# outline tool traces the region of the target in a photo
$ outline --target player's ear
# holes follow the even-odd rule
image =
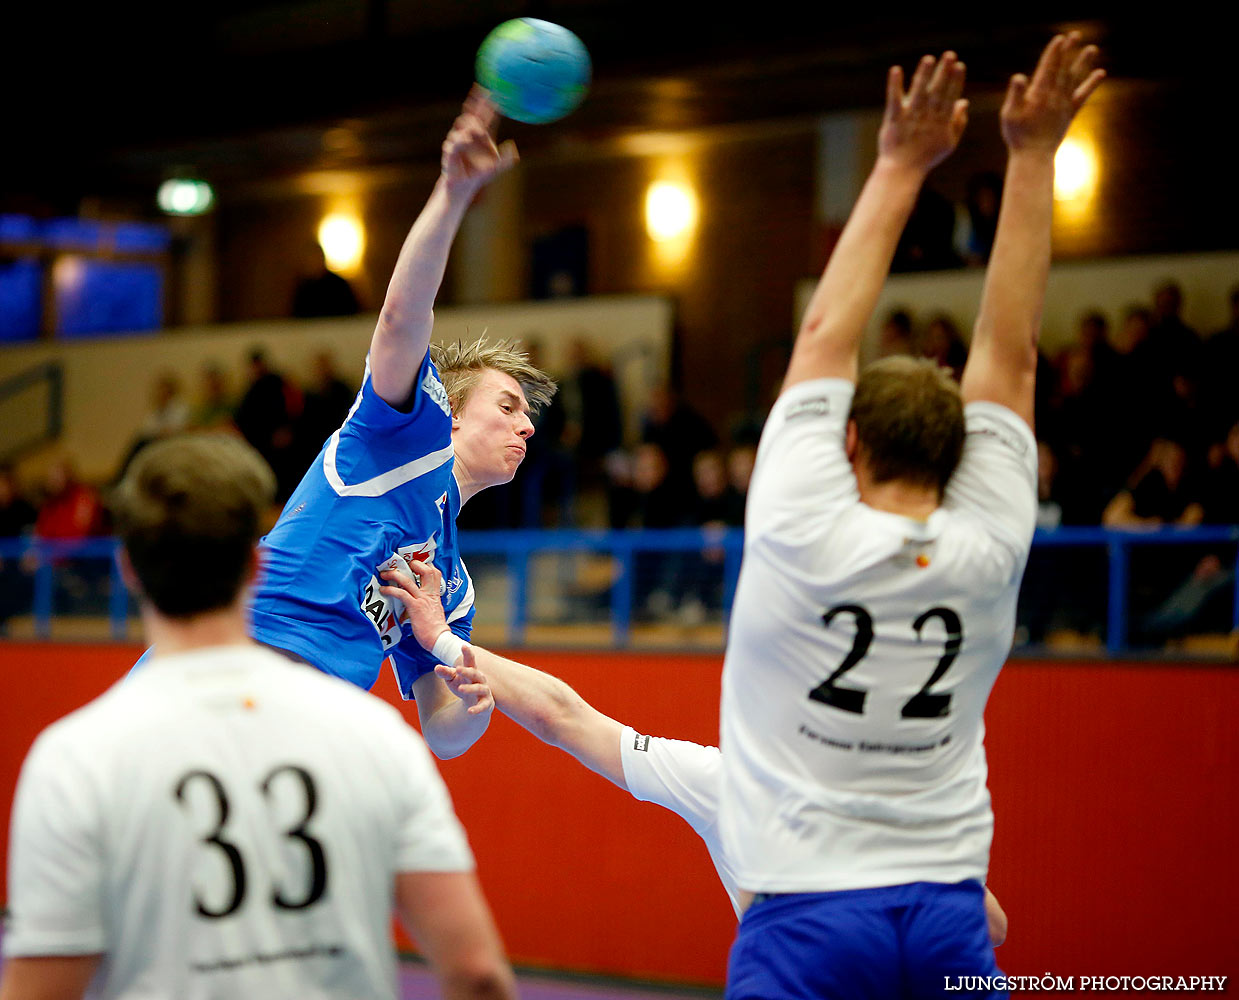
[[[856,455],[858,444],[858,434],[857,425],[854,420],[849,420],[846,427],[845,446],[846,457],[850,461],[854,461]]]

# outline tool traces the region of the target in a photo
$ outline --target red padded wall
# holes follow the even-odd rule
[[[987,713],[990,780],[997,819],[990,883],[1010,916],[1010,940],[999,952],[1000,965],[1010,973],[1074,975],[1239,974],[1239,949],[1229,908],[1238,888],[1239,671],[1221,666],[1016,662],[1001,675]],[[514,961],[523,964],[687,982],[721,983],[735,922],[703,846],[683,821],[655,806],[639,803],[499,716],[484,739],[465,756],[441,766],[478,858],[480,876]],[[523,651],[519,658],[564,677],[602,710],[644,732],[709,742],[716,737],[720,656]],[[0,643],[0,849],[7,851],[7,815],[21,759],[40,728],[104,690],[127,670],[139,651],[133,648]],[[377,693],[396,700],[386,675]]]

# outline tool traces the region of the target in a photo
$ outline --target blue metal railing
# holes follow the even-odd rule
[[[609,597],[613,644],[621,648],[629,643],[634,612],[638,604],[637,556],[644,553],[699,553],[708,549],[722,552],[723,616],[730,614],[740,569],[743,535],[740,529],[717,531],[696,528],[638,531],[531,530],[468,532],[461,536],[461,549],[465,557],[496,556],[504,560],[509,587],[507,643],[522,645],[529,619],[530,559],[539,554],[588,553],[610,556],[614,565]],[[1108,605],[1106,613],[1106,649],[1113,656],[1129,648],[1129,577],[1131,549],[1142,546],[1239,545],[1239,526],[1116,531],[1091,527],[1070,527],[1035,532],[1033,550],[1056,548],[1097,548],[1108,556]],[[109,537],[73,542],[26,539],[0,539],[0,560],[17,560],[33,572],[32,612],[37,636],[50,636],[56,574],[71,560],[108,561],[108,614],[112,636],[123,639],[130,606],[115,558],[117,542]],[[1232,627],[1239,628],[1239,551],[1236,556]]]

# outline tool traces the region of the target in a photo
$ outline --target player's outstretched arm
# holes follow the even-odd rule
[[[967,102],[961,98],[966,69],[953,52],[945,52],[939,61],[928,55],[922,59],[905,94],[901,68],[892,66],[888,78],[884,119],[880,130],[878,159],[847,222],[803,318],[783,387],[822,376],[856,380],[861,339],[887,274],[899,240],[928,172],[957,146],[967,121]]]
[[[1050,263],[1055,154],[1075,114],[1102,81],[1105,71],[1095,68],[1098,48],[1084,44],[1077,32],[1056,36],[1043,52],[1031,81],[1021,73],[1011,79],[1001,113],[1001,129],[1009,154],[999,219],[977,320],[961,386],[965,402],[985,400],[1005,405],[1032,426],[1038,338]]]
[[[516,148],[510,141],[496,146],[495,137],[499,114],[482,89],[475,86],[442,146],[441,174],[430,197],[402,246],[370,347],[371,380],[376,392],[387,403],[398,408],[406,405],[429,344],[433,322],[433,305],[445,272],[451,245],[466,211],[480,188],[517,162]]]
[[[476,669],[485,676],[499,710],[544,742],[563,749],[587,767],[628,791],[620,751],[621,724],[595,709],[564,681],[521,663],[500,657],[480,647],[465,645],[462,660],[452,667],[440,666],[436,671],[450,685],[460,673]],[[398,570],[383,574],[389,585],[382,592],[403,601],[415,636],[424,649],[433,650],[436,641],[447,628],[439,595],[440,573],[432,566],[416,561],[411,564],[417,580]]]
[[[397,909],[405,926],[424,951],[443,988],[443,996],[451,1000],[504,1000],[516,997],[515,978],[504,954],[499,934],[473,872],[403,872],[397,876],[396,889]]]

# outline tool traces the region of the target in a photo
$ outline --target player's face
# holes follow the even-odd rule
[[[452,438],[457,462],[465,467],[473,481],[485,486],[497,485],[511,481],[526,453],[526,442],[534,432],[525,395],[519,383],[510,375],[488,368],[471,392],[460,412],[454,417]]]

